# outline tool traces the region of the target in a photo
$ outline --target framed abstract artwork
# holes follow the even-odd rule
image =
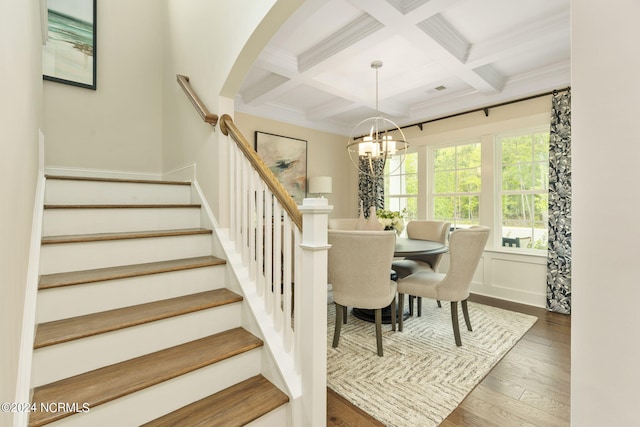
[[[47,10],[47,40],[43,48],[43,79],[58,82],[95,90],[96,86],[96,0],[46,0]]]
[[[255,133],[255,149],[280,182],[298,204],[302,204],[303,200],[306,196],[307,154],[307,141],[299,139],[257,131]]]

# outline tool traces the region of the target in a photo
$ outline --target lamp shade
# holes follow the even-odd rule
[[[328,176],[320,176],[316,177],[309,177],[309,193],[316,194],[327,194],[332,193],[332,177]]]

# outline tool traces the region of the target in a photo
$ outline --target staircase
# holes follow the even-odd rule
[[[201,228],[201,206],[191,203],[190,183],[48,176],[46,190],[32,378],[33,392],[29,426],[194,426],[287,425],[286,410],[287,396],[261,375],[263,341],[241,327],[243,297],[225,287],[226,262],[212,255],[212,230]]]

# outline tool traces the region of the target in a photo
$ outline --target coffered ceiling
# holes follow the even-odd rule
[[[569,0],[306,0],[267,45],[246,77],[235,102],[237,111],[348,136],[354,125],[364,118],[376,115],[376,72],[370,65],[375,59],[384,62],[379,71],[378,108],[381,114],[402,126],[563,88],[570,85],[570,57]]]

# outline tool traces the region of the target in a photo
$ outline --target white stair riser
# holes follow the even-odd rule
[[[134,204],[163,203],[172,204],[176,203],[185,204],[190,203],[191,197],[190,186],[186,185],[153,184],[139,183],[65,180],[47,179],[45,197],[45,204]]]
[[[33,374],[33,385],[37,386],[150,353],[240,326],[240,316],[241,304],[231,304],[225,306],[199,311],[85,338],[38,349],[34,351]]]
[[[38,294],[37,305],[37,322],[40,323],[67,318],[165,299],[216,289],[223,288],[225,284],[225,265],[220,265],[165,273],[91,283],[40,290]]]
[[[261,362],[261,349],[256,349],[162,383],[107,403],[91,408],[89,412],[75,414],[59,421],[47,425],[53,427],[87,427],[138,426],[200,399],[229,387],[259,373]]]
[[[49,274],[135,264],[211,255],[211,234],[164,237],[76,243],[42,245],[40,270],[41,274]]]
[[[288,418],[289,404],[285,404],[276,409],[275,409],[259,418],[245,425],[245,427],[267,427],[282,426],[282,427],[290,425]]]
[[[76,234],[104,233],[138,231],[143,231],[194,228],[200,227],[200,209],[193,207],[180,207],[176,208],[131,208],[69,209],[48,209],[44,210],[43,231],[43,236],[54,236]]]

